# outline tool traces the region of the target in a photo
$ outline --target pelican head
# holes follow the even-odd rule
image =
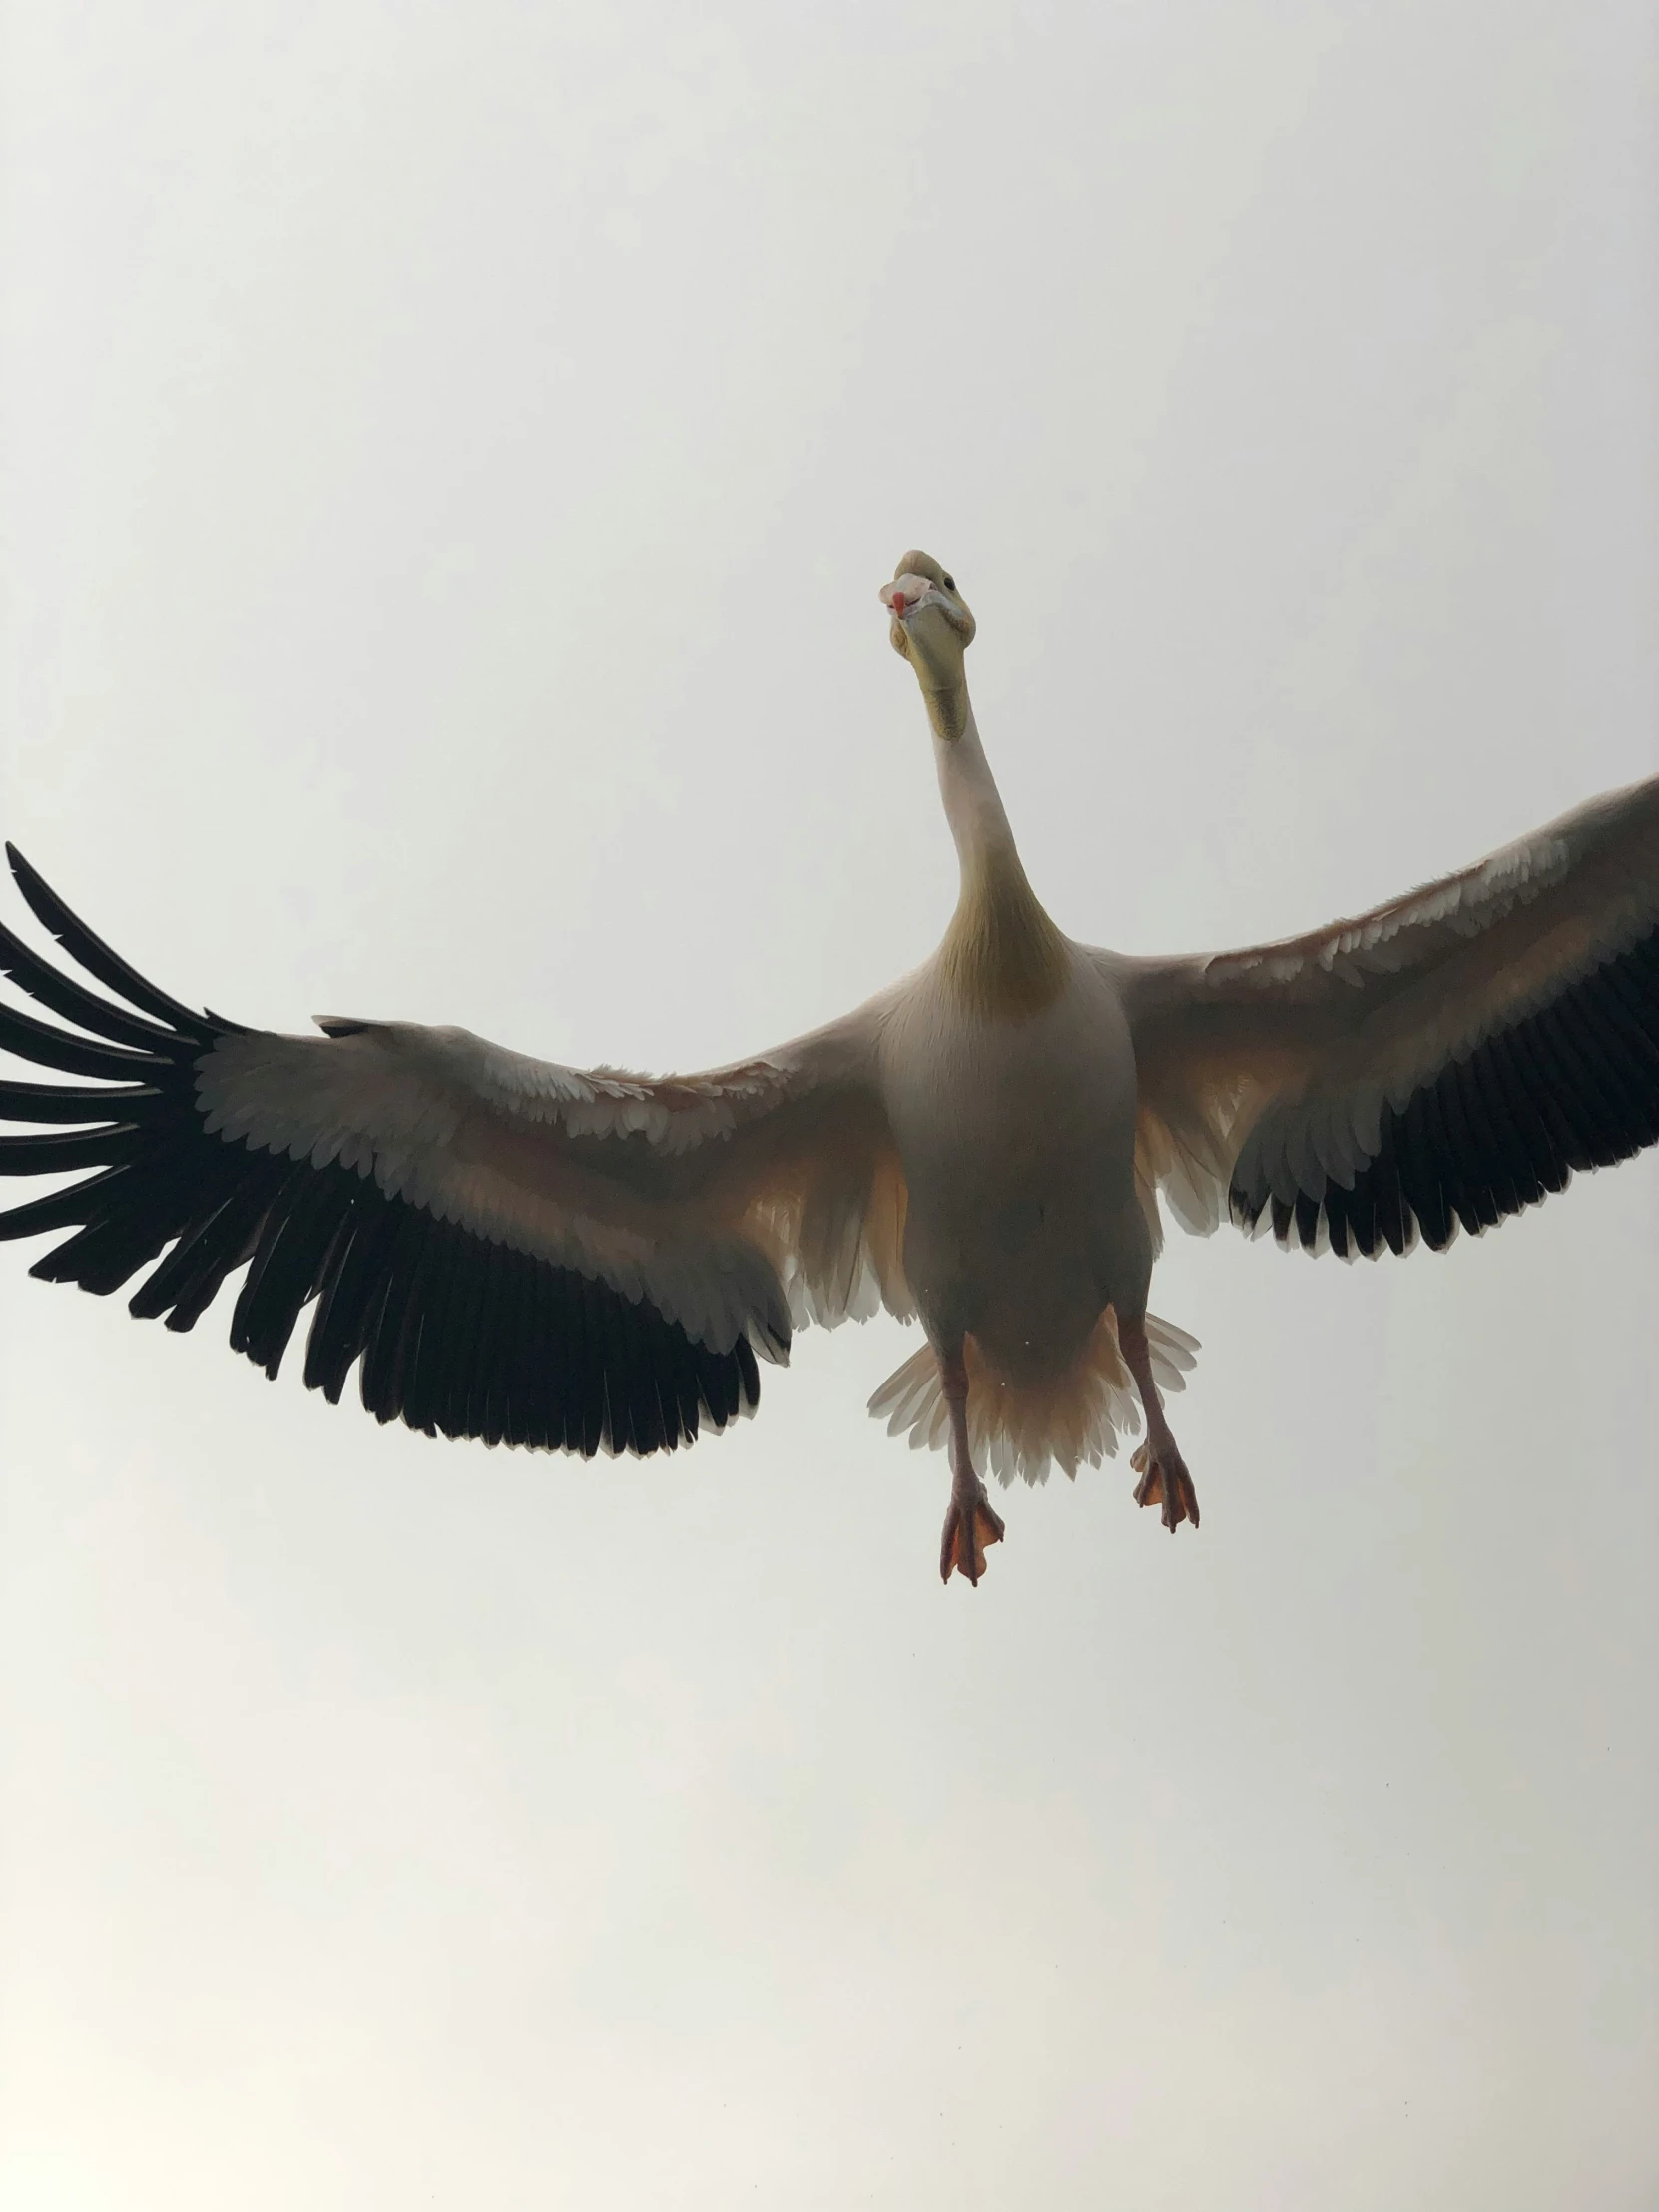
[[[976,623],[952,576],[931,556],[913,549],[900,557],[891,582],[881,587],[879,597],[890,613],[890,643],[914,668],[934,725],[944,737],[958,736],[965,713],[964,655],[975,634]]]

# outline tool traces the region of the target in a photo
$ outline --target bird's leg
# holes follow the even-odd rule
[[[975,1587],[986,1564],[986,1547],[1004,1539],[1004,1523],[989,1505],[986,1490],[971,1461],[966,1415],[968,1379],[960,1349],[953,1354],[938,1354],[942,1388],[950,1419],[951,1492],[941,1540],[940,1577],[945,1583],[958,1568]]]
[[[1118,1319],[1118,1343],[1138,1388],[1147,1424],[1147,1440],[1132,1454],[1131,1465],[1141,1478],[1134,1494],[1140,1506],[1162,1505],[1162,1524],[1173,1533],[1184,1518],[1197,1527],[1200,1517],[1194,1485],[1168,1425],[1152,1372],[1149,1347],[1143,1322]]]

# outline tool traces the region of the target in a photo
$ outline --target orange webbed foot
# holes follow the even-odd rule
[[[953,1494],[945,1518],[941,1541],[940,1560],[941,1580],[947,1583],[952,1573],[960,1571],[974,1587],[986,1568],[986,1548],[1005,1539],[1005,1524],[982,1493],[976,1498],[960,1498]]]
[[[1150,1442],[1144,1443],[1131,1455],[1131,1467],[1142,1477],[1133,1494],[1141,1507],[1162,1506],[1162,1523],[1172,1534],[1184,1519],[1197,1528],[1200,1518],[1195,1488],[1184,1462],[1171,1440],[1154,1447]]]

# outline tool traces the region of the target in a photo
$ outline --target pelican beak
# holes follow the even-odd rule
[[[922,575],[906,572],[881,587],[878,596],[895,620],[902,621],[914,614],[930,594],[935,603],[945,604],[944,595]]]
[[[878,597],[892,618],[895,645],[900,632],[910,636],[910,627],[916,616],[933,609],[964,644],[971,641],[975,631],[973,619],[959,595],[940,586],[922,573],[904,571],[879,588]]]

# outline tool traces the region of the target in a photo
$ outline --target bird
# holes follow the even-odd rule
[[[585,1454],[674,1450],[755,1411],[762,1364],[787,1365],[795,1332],[886,1312],[921,1326],[925,1341],[868,1401],[892,1434],[949,1457],[939,1574],[977,1585],[1007,1528],[986,1487],[1104,1464],[1133,1435],[1134,1498],[1171,1532],[1200,1523],[1199,1500],[1164,1407],[1193,1368],[1197,1341],[1147,1310],[1165,1214],[1201,1236],[1227,1223],[1313,1254],[1374,1258],[1477,1234],[1659,1139],[1659,776],[1593,800],[1459,873],[1299,938],[1210,955],[1126,956],[1066,937],[1031,888],[989,764],[965,676],[977,621],[950,571],[913,549],[879,590],[891,644],[916,677],[959,870],[958,899],[933,956],[853,1012],[775,1049],[707,1073],[659,1078],[526,1058],[457,1028],[324,1015],[315,1036],[276,1034],[190,1007],[149,982],[87,927],[11,845],[14,883],[34,917],[89,983],[0,926],[0,971],[57,1021],[0,1002],[0,1047],[77,1082],[0,1082],[1,1172],[78,1178],[0,1215],[0,1239],[70,1230],[29,1272],[107,1296],[146,1269],[129,1310],[187,1331],[240,1270],[229,1341],[273,1379],[307,1308],[303,1382],[337,1403],[353,1367],[366,1410],[430,1435]]]

